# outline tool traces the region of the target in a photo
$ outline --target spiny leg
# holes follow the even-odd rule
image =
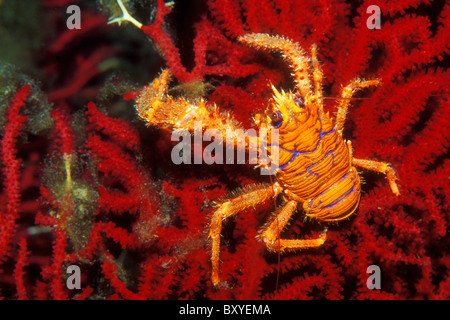
[[[212,281],[215,286],[219,283],[219,262],[220,242],[220,238],[222,226],[222,222],[226,219],[246,209],[261,203],[269,199],[278,195],[282,190],[282,189],[277,183],[273,185],[260,187],[246,192],[234,198],[222,203],[214,213],[211,221],[209,237],[212,241],[212,251],[211,255],[212,269]]]
[[[313,76],[315,95],[318,101],[319,105],[323,106],[322,89],[322,85],[323,75],[319,62],[317,58],[317,45],[313,44],[311,48],[311,59],[313,67]]]
[[[353,153],[352,144],[350,140],[345,141],[347,142],[347,145],[349,152],[350,165],[353,165],[352,160],[353,162]]]
[[[337,114],[335,127],[339,133],[343,129],[346,117],[347,112],[351,99],[353,95],[357,90],[371,86],[376,86],[381,82],[378,80],[372,80],[364,81],[359,79],[355,79],[349,84],[343,88],[339,102]]]
[[[398,187],[395,181],[398,179],[396,176],[395,170],[388,164],[386,163],[369,160],[358,159],[352,158],[353,165],[359,166],[359,167],[378,172],[385,174],[389,183],[391,190],[396,196],[400,195]]]
[[[152,83],[144,88],[136,101],[136,108],[140,117],[144,119],[148,120],[152,119],[155,113],[164,105],[164,101],[167,96],[168,87],[168,83],[171,79],[171,73],[169,69],[164,69],[161,73],[158,78],[154,79]]]
[[[326,239],[326,230],[319,238],[313,239],[280,239],[280,234],[286,225],[297,206],[297,201],[291,200],[284,206],[280,212],[271,223],[263,232],[261,236],[267,247],[269,249],[273,251],[282,252],[286,249],[298,249],[316,247],[322,246]]]
[[[305,55],[301,47],[296,43],[279,36],[271,36],[267,34],[259,33],[252,33],[239,37],[238,40],[245,43],[258,47],[266,48],[266,49],[279,51],[288,62],[294,72],[292,75],[295,79],[297,87],[302,97],[305,97],[310,94],[311,89],[310,76],[310,69],[309,60]]]

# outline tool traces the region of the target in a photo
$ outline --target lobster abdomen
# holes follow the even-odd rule
[[[305,123],[296,128],[284,128],[279,133],[280,138],[279,145],[279,169],[277,175],[278,180],[282,183],[283,187],[291,192],[304,201],[303,207],[307,215],[323,221],[334,221],[346,218],[355,211],[359,203],[360,193],[360,180],[355,168],[351,164],[351,154],[341,134],[336,131],[330,119],[325,115],[319,112],[315,115],[311,115]]]
[[[360,198],[360,177],[353,166],[348,173],[327,189],[313,198],[304,202],[303,207],[307,216],[323,221],[336,221],[344,219],[352,215],[358,206]]]

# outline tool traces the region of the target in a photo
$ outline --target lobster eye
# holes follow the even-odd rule
[[[276,128],[280,127],[283,121],[283,119],[281,113],[278,111],[276,111],[272,113],[270,117],[271,118],[271,122],[272,126]]]

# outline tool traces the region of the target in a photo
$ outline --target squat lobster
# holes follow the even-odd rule
[[[286,202],[274,219],[261,233],[260,237],[269,250],[280,252],[291,249],[297,249],[322,246],[326,239],[326,231],[316,239],[281,239],[280,234],[296,209],[301,205],[306,215],[324,222],[337,221],[347,218],[354,213],[359,204],[361,187],[360,179],[355,166],[386,174],[392,192],[396,195],[400,195],[396,182],[395,172],[388,163],[353,158],[351,142],[343,139],[342,132],[348,107],[352,96],[356,90],[380,84],[378,80],[355,80],[343,88],[338,103],[335,123],[323,110],[322,74],[317,57],[317,47],[313,45],[311,51],[311,58],[306,57],[299,45],[282,37],[263,34],[249,34],[239,38],[241,42],[251,45],[281,52],[292,69],[296,84],[296,93],[280,91],[273,87],[274,95],[266,114],[255,116],[256,126],[267,131],[278,130],[279,142],[267,141],[267,153],[271,155],[278,151],[279,164],[276,174],[277,182],[272,185],[255,186],[247,189],[238,196],[222,202],[214,212],[211,220],[209,236],[211,240],[212,281],[214,285],[219,284],[219,264],[220,238],[223,221],[239,212],[283,193]],[[218,112],[216,106],[207,106],[202,99],[192,104],[183,99],[175,99],[167,94],[167,85],[170,74],[167,69],[149,86],[142,91],[136,105],[139,115],[150,124],[175,129],[186,129],[193,130],[195,121],[202,122],[203,128],[234,129],[235,133],[234,140],[236,145],[244,139],[246,150],[252,146],[259,146],[258,138],[246,140],[239,132],[240,125],[226,114]]]

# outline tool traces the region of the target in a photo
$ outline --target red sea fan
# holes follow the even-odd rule
[[[0,296],[9,299],[395,299],[450,299],[450,244],[447,234],[450,222],[449,101],[448,42],[450,6],[443,1],[341,1],[199,0],[194,7],[190,2],[132,1],[125,3],[136,18],[147,17],[141,31],[127,26],[109,27],[97,9],[83,1],[74,2],[82,7],[82,29],[70,31],[64,27],[66,0],[41,1],[56,30],[36,61],[49,102],[36,84],[13,68],[4,68],[11,80],[1,104],[1,138],[2,188],[0,192]],[[256,51],[236,41],[237,37],[254,31],[285,36],[299,43],[307,51],[316,42],[325,77],[326,108],[332,113],[341,87],[356,77],[381,79],[382,85],[358,94],[350,107],[344,136],[352,141],[355,157],[391,162],[398,174],[401,196],[395,198],[383,176],[363,171],[363,193],[357,214],[342,223],[329,226],[327,243],[320,248],[278,255],[267,251],[256,235],[277,205],[271,201],[241,213],[224,226],[221,253],[222,288],[212,287],[207,233],[214,202],[240,186],[271,181],[245,165],[174,165],[170,160],[172,146],[170,135],[156,128],[146,128],[121,107],[133,108],[129,99],[139,93],[138,85],[123,84],[117,76],[103,82],[112,66],[131,60],[129,78],[137,82],[152,81],[161,59],[150,65],[140,38],[130,38],[141,32],[151,38],[174,75],[174,92],[193,97],[203,96],[250,128],[252,115],[265,109],[271,96],[270,83],[289,91],[292,87],[290,72],[278,55]],[[325,227],[313,221],[304,221],[301,211],[297,213],[283,236],[293,238],[315,237]],[[381,29],[368,30],[366,9],[370,4],[381,7]],[[377,265],[381,272],[381,290],[371,290],[366,286],[369,265]],[[68,289],[68,265],[81,267],[81,289]],[[104,9],[116,6],[116,1],[101,1]],[[30,130],[32,123],[45,123],[40,130]]]
[[[228,40],[249,32],[264,32],[289,37],[308,49],[313,42],[318,44],[326,79],[325,88],[330,96],[337,96],[341,86],[356,77],[379,78],[383,86],[371,91],[370,97],[361,101],[355,100],[350,111],[346,134],[353,142],[356,157],[387,160],[392,163],[399,174],[402,196],[395,198],[377,175],[363,172],[366,183],[358,215],[343,225],[334,227],[325,248],[313,252],[309,251],[283,256],[280,267],[266,255],[264,264],[262,246],[254,242],[254,229],[261,225],[261,220],[250,221],[244,217],[238,217],[233,237],[237,242],[233,254],[223,253],[222,265],[233,290],[219,294],[224,298],[249,298],[262,297],[273,289],[268,285],[280,271],[280,289],[266,297],[275,298],[448,298],[448,242],[446,237],[449,217],[448,198],[448,150],[449,146],[448,87],[449,73],[443,67],[448,56],[449,46],[447,39],[449,6],[438,1],[427,4],[400,2],[393,4],[370,2],[351,6],[343,1],[321,1],[320,5],[312,2],[268,1],[207,1],[211,21],[200,21],[194,29],[199,33],[203,24],[207,30],[211,25],[219,30],[225,47],[216,48],[216,38],[206,44],[208,56],[223,57],[230,60],[227,75],[233,76],[235,80],[228,78],[217,85],[210,98],[220,106],[234,111],[239,120],[263,109],[268,98],[267,82],[286,86],[289,82],[285,68],[276,61]],[[373,264],[379,265],[383,273],[383,290],[373,292],[366,287],[367,267]],[[368,5],[378,5],[383,11],[383,24],[381,30],[370,30],[366,25]],[[292,228],[305,234],[308,225],[295,222]],[[252,76],[245,76],[239,73],[244,66]],[[333,110],[333,99],[328,99],[328,109]],[[231,55],[240,59],[231,64]],[[174,70],[173,60],[168,60],[168,65]],[[224,49],[234,54],[226,55]],[[291,233],[293,237],[302,235]]]
[[[7,124],[3,131],[3,136],[1,142],[1,158],[3,166],[2,170],[4,177],[4,191],[6,198],[4,203],[6,204],[1,214],[0,250],[1,254],[0,259],[4,261],[10,250],[11,241],[14,235],[16,226],[16,220],[19,214],[20,198],[20,187],[19,183],[20,177],[19,169],[21,161],[16,158],[17,154],[17,149],[15,145],[21,129],[27,119],[27,117],[20,114],[20,110],[25,104],[30,92],[30,85],[22,87],[16,94],[5,114]],[[22,243],[22,247],[26,247],[26,243]]]

